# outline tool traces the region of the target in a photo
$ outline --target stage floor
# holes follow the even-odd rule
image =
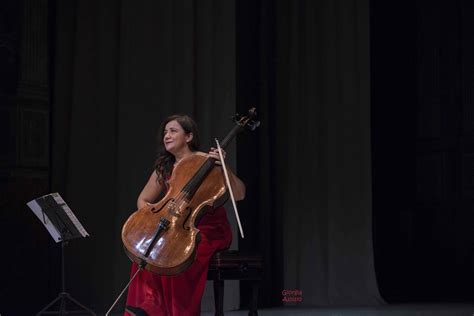
[[[312,308],[284,307],[268,309],[258,309],[258,315],[261,316],[325,316],[474,316],[474,304],[410,304],[404,305],[389,305],[374,307],[343,307],[339,308],[317,307]],[[248,310],[239,310],[237,311],[224,311],[225,316],[248,316]],[[214,316],[214,312],[202,312],[200,316]],[[109,316],[123,316],[123,313],[112,312]],[[103,313],[98,313],[97,316],[103,316]]]
[[[439,305],[433,304],[428,305],[390,305],[374,307],[360,307],[328,308],[309,308],[287,307],[271,309],[258,309],[259,316],[268,316],[272,315],[281,316],[293,315],[302,316],[385,316],[474,316],[474,304]],[[226,311],[225,316],[247,316],[249,311]],[[200,314],[203,316],[213,316],[215,312],[207,312]]]

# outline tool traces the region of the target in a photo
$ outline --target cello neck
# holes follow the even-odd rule
[[[203,164],[189,181],[183,188],[182,191],[185,195],[188,200],[190,200],[206,176],[214,166],[216,159],[208,157]],[[230,142],[242,129],[242,127],[237,125],[229,132],[222,142],[221,147],[225,149]]]
[[[232,129],[222,141],[220,144],[220,146],[224,149],[227,147],[230,142],[239,132],[243,130],[243,127],[239,125],[237,125],[232,128]]]
[[[251,108],[248,115],[241,117],[237,114],[235,118],[234,116],[234,121],[236,124],[226,136],[220,144],[221,148],[226,148],[234,137],[246,127],[253,131],[260,123],[259,121],[255,121],[252,119],[256,116],[256,112],[255,108]],[[213,167],[214,167],[216,159],[209,157],[183,188],[182,191],[185,195],[188,200],[192,198],[204,179]]]
[[[182,191],[185,195],[188,202],[192,198],[206,176],[215,164],[215,159],[211,158],[207,158],[203,165],[202,165],[194,175],[189,181],[183,188]]]

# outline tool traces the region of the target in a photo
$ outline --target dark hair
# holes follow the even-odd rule
[[[199,148],[199,138],[198,134],[197,125],[194,120],[190,117],[186,115],[174,115],[167,117],[162,123],[158,135],[158,152],[157,157],[155,161],[154,168],[158,176],[158,180],[160,184],[164,184],[166,180],[170,177],[175,161],[175,157],[165,149],[163,141],[164,135],[164,131],[166,124],[171,121],[176,120],[183,129],[186,134],[192,133],[193,137],[188,144],[191,151],[197,151]]]

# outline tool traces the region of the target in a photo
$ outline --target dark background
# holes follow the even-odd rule
[[[384,7],[381,1],[373,1],[371,8],[371,51],[372,137],[375,264],[380,292],[388,301],[445,301],[472,300],[473,256],[472,167],[473,129],[471,87],[473,15],[473,3],[468,1],[429,1],[401,2],[398,6]]]
[[[247,198],[239,206],[247,237],[239,242],[239,249],[263,253],[266,264],[260,306],[280,306],[282,289],[302,288],[306,306],[366,305],[407,302],[472,302],[474,271],[473,201],[474,193],[474,115],[472,94],[474,87],[474,4],[470,1],[246,1],[160,1],[145,5],[122,1],[3,0],[0,6],[0,230],[3,248],[0,285],[0,314],[18,315],[35,313],[59,293],[59,249],[24,203],[49,192],[60,192],[89,230],[92,238],[71,242],[67,255],[68,291],[95,310],[103,313],[126,280],[129,264],[121,250],[119,232],[152,165],[156,129],[163,116],[182,111],[196,117],[206,140],[230,130],[229,116],[256,104],[263,124],[253,135],[241,135],[233,146],[233,165],[247,185]],[[248,289],[241,284],[241,305],[246,306]]]

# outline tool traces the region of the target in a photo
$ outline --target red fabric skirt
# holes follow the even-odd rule
[[[232,234],[230,226],[228,222],[225,209],[219,206],[214,213],[207,213],[201,220],[197,227],[200,231],[201,235],[201,240],[197,249],[196,259],[186,271],[176,276],[162,276],[154,274],[146,270],[140,271],[136,278],[129,287],[126,305],[129,305],[142,308],[151,316],[165,315],[168,316],[183,316],[200,315],[201,305],[201,299],[204,291],[210,259],[215,251],[225,249],[230,246],[232,239]],[[131,275],[135,273],[138,268],[136,264],[132,262]],[[126,311],[125,316],[131,316]]]

